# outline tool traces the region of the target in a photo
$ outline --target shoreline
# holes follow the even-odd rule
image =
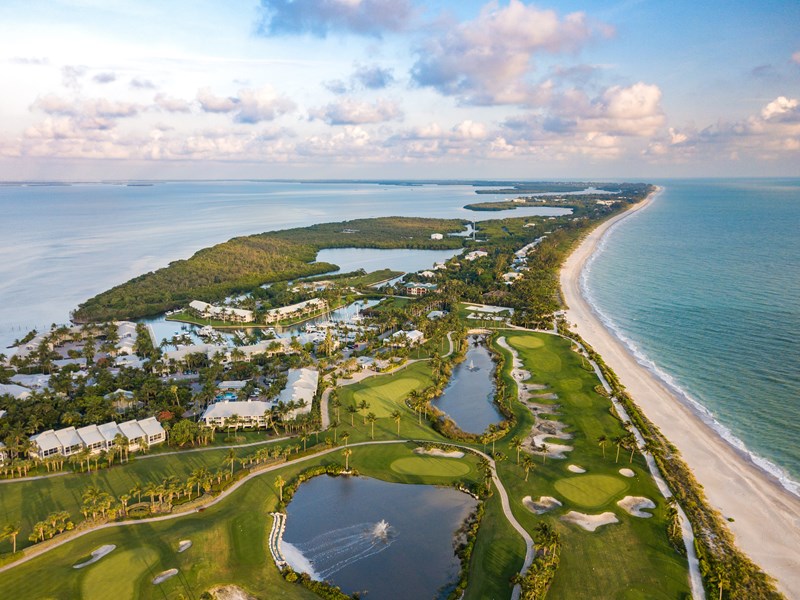
[[[664,382],[638,362],[628,349],[601,321],[584,296],[581,286],[582,273],[587,262],[595,253],[604,234],[619,221],[647,207],[663,189],[659,187],[642,202],[601,224],[587,235],[573,251],[562,266],[560,280],[567,321],[603,358],[614,371],[644,413],[680,451],[683,458],[703,488],[710,505],[720,511],[724,518],[734,519],[728,525],[739,548],[776,580],[779,589],[790,598],[800,598],[800,556],[797,551],[800,546],[800,499],[784,488],[776,478],[765,471],[726,440],[668,388]]]

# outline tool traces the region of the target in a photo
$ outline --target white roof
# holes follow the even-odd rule
[[[189,303],[189,307],[200,312],[204,312],[212,306],[205,302],[194,300]]]
[[[220,389],[234,389],[239,390],[244,388],[248,382],[246,381],[222,381],[216,386]]]
[[[298,402],[305,401],[306,405],[301,412],[305,412],[310,411],[312,402],[317,389],[318,379],[318,371],[307,368],[301,369],[289,369],[288,374],[287,386],[281,393],[278,399],[286,403],[291,401]]]
[[[16,399],[24,399],[31,395],[31,390],[25,387],[19,385],[13,384],[0,384],[0,395],[5,395],[7,394],[12,396]]]
[[[131,441],[137,438],[145,437],[145,433],[141,428],[136,420],[132,420],[119,424],[119,428],[123,434]]]
[[[154,416],[138,421],[140,427],[148,436],[165,435],[166,433],[162,426]]]
[[[218,402],[207,407],[202,416],[203,419],[216,418],[220,418],[224,419],[236,415],[242,417],[259,417],[263,416],[265,412],[271,409],[273,405],[271,402],[257,400],[255,401],[226,401]]]
[[[11,382],[27,387],[34,388],[43,388],[49,386],[50,375],[38,374],[15,374],[10,379]]]
[[[120,429],[117,424],[118,423],[112,421],[108,423],[103,424],[98,427],[98,430],[103,437],[107,442],[113,442],[116,435],[120,434],[125,435]]]
[[[302,302],[287,306],[271,309],[267,312],[271,315],[283,315],[292,313],[304,309],[309,306],[323,306],[326,302],[318,298],[312,298],[312,299]]]
[[[31,440],[36,443],[43,452],[45,452],[54,448],[60,448],[62,445],[60,441],[53,430],[51,429],[31,437]]]
[[[81,428],[77,430],[77,433],[85,445],[89,446],[99,442],[101,443],[106,441],[105,438],[101,433],[97,425],[92,424]]]
[[[400,338],[404,336],[413,341],[420,339],[424,337],[424,335],[421,331],[417,330],[409,330],[411,331],[400,330],[391,335],[394,338]]]
[[[117,328],[117,334],[120,339],[127,337],[134,337],[136,334],[136,324],[132,322],[128,321],[120,321],[116,322]]]
[[[68,427],[55,432],[55,435],[58,439],[61,445],[66,448],[77,445],[83,445],[83,441],[74,427]]]

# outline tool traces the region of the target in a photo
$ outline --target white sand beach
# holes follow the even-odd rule
[[[800,500],[731,446],[689,409],[659,380],[648,370],[641,366],[616,337],[604,327],[582,295],[580,287],[580,274],[585,263],[595,250],[604,233],[615,223],[643,208],[653,201],[652,195],[648,199],[604,223],[589,234],[567,260],[561,272],[561,285],[568,310],[566,316],[568,322],[603,358],[614,371],[642,410],[680,450],[685,460],[704,489],[710,503],[726,517],[734,519],[729,525],[740,548],[776,580],[781,591],[791,598],[800,598]]]

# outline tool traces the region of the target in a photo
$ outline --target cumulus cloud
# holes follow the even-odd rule
[[[237,122],[250,124],[272,120],[295,109],[295,103],[288,98],[278,94],[270,85],[257,90],[251,89],[240,89],[237,97],[224,97],[216,96],[209,87],[198,90],[197,99],[203,111],[211,113],[233,113]]]
[[[151,81],[147,79],[138,78],[134,78],[130,81],[129,85],[132,89],[151,90],[156,89],[157,86]]]
[[[268,86],[257,90],[248,89],[239,91],[238,106],[238,112],[235,117],[237,122],[249,124],[273,120],[280,115],[293,111],[296,106],[289,98],[277,94],[273,88]]]
[[[341,79],[334,80],[330,80],[326,82],[323,82],[323,85],[327,90],[336,95],[342,95],[348,93],[351,89],[347,82]]]
[[[464,104],[486,105],[503,104],[530,104],[538,101],[537,92],[528,81],[535,56],[540,53],[553,54],[576,51],[597,34],[610,34],[610,28],[601,24],[593,25],[582,12],[574,12],[560,18],[556,12],[525,5],[519,0],[511,0],[508,6],[499,9],[496,3],[488,4],[474,20],[455,25],[447,24],[432,32],[417,51],[417,59],[411,71],[413,81],[420,86],[433,88],[445,95],[457,97]]]
[[[780,96],[762,108],[761,115],[764,120],[797,120],[800,116],[800,110],[798,110],[799,103],[798,99],[792,98],[791,99],[784,96]]]
[[[109,100],[104,98],[86,99],[66,99],[54,94],[49,94],[39,98],[30,106],[31,110],[44,112],[50,115],[63,116],[79,116],[93,118],[97,117],[111,119],[137,116],[142,107],[136,104]]]
[[[112,72],[103,72],[97,74],[92,78],[94,82],[101,84],[105,84],[114,82],[117,78],[116,74]]]
[[[261,0],[261,16],[256,28],[263,35],[298,34],[312,34],[323,38],[330,33],[339,32],[378,37],[387,32],[396,32],[404,30],[409,26],[414,13],[411,0]]]
[[[383,99],[378,100],[374,103],[364,102],[351,98],[345,98],[320,108],[310,110],[309,114],[312,119],[322,120],[331,125],[353,125],[385,122],[403,118],[403,112],[394,102]]]
[[[190,103],[187,101],[182,99],[170,97],[164,94],[157,94],[154,99],[155,105],[160,109],[166,112],[177,113],[186,113],[190,112]]]
[[[365,88],[373,90],[383,89],[394,83],[394,78],[392,70],[387,68],[383,68],[377,65],[359,66],[353,75],[353,79]]]

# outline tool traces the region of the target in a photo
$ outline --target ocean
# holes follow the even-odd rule
[[[584,294],[606,325],[627,345],[641,363],[657,375],[723,437],[780,480],[785,487],[800,496],[800,296],[800,179],[736,179],[712,180],[654,181],[665,188],[651,205],[614,225],[607,233],[583,272],[582,283]]]

